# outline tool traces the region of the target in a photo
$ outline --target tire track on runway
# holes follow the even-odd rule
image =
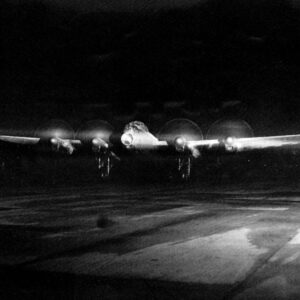
[[[262,269],[267,265],[272,258],[273,257],[278,253],[293,239],[295,235],[293,235],[290,237],[272,251],[271,252],[262,262],[261,264],[260,264],[248,274],[248,276],[242,281],[233,286],[233,288],[224,296],[223,300],[229,300],[233,299],[238,295],[244,291],[248,286],[249,288],[249,284]]]
[[[127,233],[122,234],[96,241],[88,243],[84,245],[77,247],[71,248],[61,251],[53,252],[49,254],[37,257],[31,260],[21,263],[17,265],[19,267],[28,266],[33,264],[42,262],[46,260],[56,259],[65,256],[74,256],[84,254],[84,253],[94,251],[100,247],[104,248],[104,247],[112,244],[123,243],[123,242],[137,237],[149,235],[153,234],[166,227],[171,226],[178,225],[209,216],[210,217],[214,217],[218,212],[211,212],[207,214],[206,210],[200,212],[196,213],[178,217],[174,219],[168,221],[162,222],[156,226],[142,229]],[[231,218],[224,223],[216,228],[212,228],[206,235],[209,235],[220,232],[220,228],[223,228],[225,224],[229,225],[233,222]],[[254,220],[249,220],[247,223],[249,225],[256,221]],[[235,218],[240,219],[240,216],[236,216]],[[111,261],[107,263],[108,265]],[[245,223],[242,224],[245,226]]]
[[[128,239],[140,236],[141,235],[145,235],[153,233],[165,227],[179,224],[191,221],[198,218],[203,215],[203,211],[192,215],[187,215],[183,217],[178,217],[174,220],[163,222],[154,227],[146,228],[127,233],[122,234],[114,236],[115,237],[106,238],[100,241],[93,242],[85,244],[85,245],[65,250],[52,253],[45,255],[40,256],[34,259],[16,265],[16,267],[25,267],[37,263],[47,260],[54,259],[64,256],[80,254],[95,248],[97,248],[102,245],[106,245],[108,243],[115,243],[123,241],[124,239]]]

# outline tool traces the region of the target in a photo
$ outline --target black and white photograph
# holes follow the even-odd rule
[[[300,300],[300,1],[294,0],[1,0],[0,5],[1,38],[0,67],[0,299],[32,300],[37,299],[169,300],[173,299],[234,300]]]

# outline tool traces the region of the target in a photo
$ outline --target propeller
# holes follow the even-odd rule
[[[159,140],[163,140],[167,141],[169,145],[173,145],[176,151],[180,152],[184,152],[186,150],[186,146],[188,141],[195,141],[203,139],[203,135],[201,130],[198,125],[194,122],[190,120],[186,119],[173,119],[165,124],[159,132],[158,135]],[[194,157],[200,156],[197,149],[190,149]]]
[[[101,120],[93,120],[86,123],[81,127],[79,129],[76,134],[76,138],[80,140],[85,144],[90,144],[96,149],[104,148],[108,148],[110,140],[110,138],[113,132],[113,128],[108,122]]]
[[[207,132],[206,139],[217,139],[224,144],[226,150],[230,151],[234,151],[237,147],[236,139],[241,138],[253,137],[254,133],[250,125],[246,121],[238,119],[222,119],[213,123]]]
[[[35,131],[35,136],[41,138],[42,141],[48,141],[51,143],[53,151],[58,151],[62,149],[66,150],[69,154],[73,154],[74,148],[70,140],[74,139],[74,131],[70,125],[66,121],[56,119],[52,119],[41,126]]]
[[[74,131],[70,125],[66,122],[62,120],[54,119],[53,119],[40,126],[35,132],[35,136],[44,139],[58,138],[63,139],[73,139],[74,137]]]

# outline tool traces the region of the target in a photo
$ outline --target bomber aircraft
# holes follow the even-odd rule
[[[77,134],[73,136],[69,134],[68,129],[63,123],[53,122],[48,126],[39,130],[35,136],[4,135],[0,135],[0,142],[5,143],[23,145],[43,146],[56,152],[64,152],[71,155],[76,151],[87,151],[94,153],[99,171],[102,178],[106,178],[110,175],[112,167],[115,161],[121,159],[122,155],[140,153],[148,155],[172,156],[176,158],[176,171],[182,180],[189,180],[191,173],[192,162],[197,159],[204,159],[206,153],[231,153],[248,152],[253,150],[260,151],[272,148],[276,149],[281,148],[294,149],[300,146],[300,134],[292,135],[286,135],[254,137],[251,127],[244,121],[219,120],[212,125],[205,138],[197,124],[187,119],[175,119],[166,123],[160,131],[155,135],[151,133],[143,122],[137,121],[133,121],[127,124],[121,134],[115,134],[112,126],[108,123],[104,121],[91,121],[78,130]]]

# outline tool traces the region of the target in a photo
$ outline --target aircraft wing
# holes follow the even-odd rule
[[[190,148],[205,148],[205,147],[209,148],[213,146],[219,145],[220,143],[220,141],[216,139],[211,139],[213,140],[205,140],[193,141],[189,141],[187,142],[187,146]]]
[[[35,137],[16,136],[2,135],[0,135],[0,141],[19,144],[36,144],[40,142],[41,138]],[[78,145],[81,144],[81,141],[77,139],[67,139],[53,137],[59,141],[64,142],[68,142],[74,145]]]
[[[296,146],[300,147],[300,134],[296,135],[285,135],[277,136],[255,137],[241,138],[229,137],[223,140],[213,139],[215,140],[210,140],[188,141],[187,145],[190,149],[197,148],[195,149],[204,148],[219,147],[225,146],[225,149],[231,151],[244,151],[264,149],[271,148],[280,148],[284,147],[286,148],[291,147],[295,148]]]
[[[292,135],[274,136],[261,137],[243,138],[233,139],[232,142],[232,146],[238,150],[238,151],[260,149],[272,148],[287,147],[295,147],[300,146],[300,134],[296,135]]]
[[[82,144],[83,143],[79,140],[71,139],[63,139],[58,137],[54,137],[50,139],[50,141],[51,145],[55,148],[54,149],[58,150],[59,148],[64,149],[70,154],[72,154],[75,149],[75,147]],[[24,145],[36,145],[40,143],[41,142],[41,138],[37,137],[15,136],[3,135],[0,135],[0,141],[13,144]]]
[[[293,147],[300,146],[300,134],[296,135],[292,135],[272,136],[261,137],[239,138],[229,137],[223,141],[216,139],[207,140],[187,141],[186,146],[191,149],[208,148],[216,147],[224,145],[235,150],[240,151],[259,149],[271,148],[284,147]],[[5,135],[0,135],[0,141],[17,144],[29,145],[33,145],[38,144],[41,140],[41,138],[35,137],[13,136]],[[57,144],[62,147],[77,146],[82,144],[82,141],[78,139],[71,139],[53,138],[49,141],[53,144]],[[156,146],[168,146],[168,141],[157,141]],[[101,139],[97,138],[94,142],[98,145],[107,144]]]
[[[33,145],[39,143],[40,139],[40,138],[31,137],[13,136],[4,135],[0,135],[0,141],[12,143],[19,144]]]

